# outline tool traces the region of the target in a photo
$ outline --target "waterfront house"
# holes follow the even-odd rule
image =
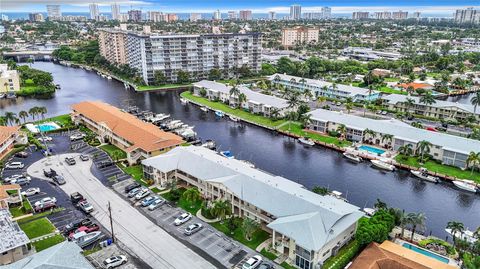
[[[162,155],[143,160],[144,177],[154,181],[164,188],[174,181],[181,185],[187,185],[197,187],[200,191],[204,199],[211,201],[218,200],[225,200],[229,202],[233,213],[237,216],[257,221],[263,229],[270,233],[272,237],[272,248],[287,257],[290,262],[300,268],[310,269],[315,268],[337,252],[344,245],[349,242],[355,233],[358,221],[363,215],[359,208],[342,200],[329,195],[323,196],[313,193],[301,185],[282,177],[273,175],[257,169],[242,161],[223,157],[215,152],[203,147],[190,146],[176,148]]]
[[[4,265],[12,263],[21,259],[29,255],[30,251],[27,245],[31,242],[30,241],[26,234],[22,231],[16,221],[13,221],[10,213],[8,209],[4,208],[0,210],[0,254],[0,265]]]
[[[183,143],[182,138],[174,134],[163,131],[153,124],[144,122],[132,115],[106,103],[93,101],[86,101],[72,105],[72,121],[76,124],[82,124],[97,134],[98,138],[104,143],[108,142],[126,152],[127,156],[127,161],[131,164],[135,163],[142,159],[148,158],[169,150]]]
[[[472,116],[473,116],[478,120],[480,120],[480,107],[476,112],[473,105],[447,101],[437,100],[432,104],[425,104],[420,102],[420,98],[415,96],[408,96],[396,94],[392,94],[381,98],[385,101],[384,103],[391,110],[402,112],[406,112],[438,119],[455,120],[464,120]],[[414,103],[410,105],[406,99],[411,99]]]
[[[0,126],[0,160],[4,157],[14,148],[15,144],[25,144],[27,143],[27,139],[24,133],[20,131],[21,127],[19,126]]]
[[[345,125],[347,130],[346,134],[346,138],[351,141],[361,142],[368,141],[372,144],[387,148],[390,148],[396,151],[400,147],[406,144],[411,144],[415,152],[418,143],[424,140],[430,142],[432,146],[429,153],[433,159],[440,161],[444,164],[449,165],[456,166],[460,168],[466,168],[466,161],[470,152],[480,152],[480,141],[451,135],[443,133],[430,131],[413,127],[400,121],[394,119],[388,120],[376,120],[328,110],[318,109],[309,113],[311,118],[308,128],[313,131],[321,133],[327,133],[331,131],[336,131],[340,125]],[[386,134],[394,136],[392,139],[383,139]],[[367,134],[367,129],[375,132],[375,135]]]
[[[289,110],[288,105],[286,100],[278,97],[264,94],[252,90],[242,85],[237,86],[240,93],[244,93],[246,100],[240,104],[242,108],[256,114],[261,114],[265,116],[270,116],[275,109],[278,113],[278,116],[284,116]],[[202,96],[201,91],[205,90],[205,98],[213,101],[217,100],[232,105],[238,105],[238,96],[232,95],[229,93],[233,86],[229,86],[213,81],[203,80],[193,84],[193,94],[197,96]]]
[[[404,91],[408,91],[409,88],[411,88],[414,92],[420,89],[422,90],[429,91],[434,89],[434,85],[433,87],[432,85],[427,83],[411,82],[412,83],[398,83],[396,86],[397,89]]]
[[[316,98],[320,96],[326,96],[324,97],[343,100],[349,98],[353,101],[374,101],[380,97],[381,93],[378,91],[347,85],[331,83],[321,80],[311,79],[283,74],[275,74],[268,77],[273,84],[282,85],[288,89],[294,90],[302,92],[311,91],[312,95]]]

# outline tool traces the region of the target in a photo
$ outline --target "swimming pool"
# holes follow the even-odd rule
[[[28,130],[33,133],[46,132],[55,130],[61,128],[57,123],[53,122],[48,122],[44,123],[36,125],[29,123],[25,125]]]
[[[403,243],[402,246],[406,248],[414,251],[421,254],[435,259],[439,261],[447,264],[449,263],[449,259],[426,250],[415,246],[411,244],[407,243]]]
[[[50,124],[39,124],[41,125],[37,125],[37,129],[42,132],[45,132],[54,130],[58,129],[58,127],[54,125]]]
[[[379,149],[377,148],[364,145],[363,145],[358,148],[361,150],[362,150],[370,152],[376,154],[380,154],[380,155],[384,153],[385,151],[386,150]]]

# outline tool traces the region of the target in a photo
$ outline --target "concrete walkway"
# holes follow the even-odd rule
[[[269,245],[270,247],[272,243],[272,239],[270,238],[269,238],[263,242],[256,247],[256,251],[259,252],[263,249],[266,248],[268,249]]]
[[[208,219],[204,217],[201,213],[201,209],[197,211],[196,216],[198,218],[203,221],[207,223],[212,223],[220,221],[221,220],[217,218],[215,219]]]
[[[48,234],[37,237],[30,240],[31,242],[35,242],[49,238],[59,234],[60,232],[57,230],[53,232]]]

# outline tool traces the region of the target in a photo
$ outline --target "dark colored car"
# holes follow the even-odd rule
[[[139,188],[141,185],[139,183],[135,182],[131,184],[130,184],[125,187],[125,193],[127,193],[134,189]]]
[[[21,152],[17,152],[15,155],[15,157],[22,158],[26,158],[30,155],[28,153],[24,151],[19,151]]]
[[[45,176],[49,178],[51,178],[57,175],[56,171],[51,168],[49,169],[51,170],[43,170]]]
[[[75,165],[76,163],[75,159],[71,157],[67,157],[66,156],[65,161],[68,165]]]
[[[70,195],[70,199],[73,204],[75,205],[79,204],[77,203],[81,201],[84,199],[83,194],[82,196],[79,192],[75,192]]]
[[[34,212],[43,212],[48,210],[53,209],[57,207],[56,204],[57,203],[45,203],[34,207]]]
[[[104,168],[110,166],[114,165],[113,164],[113,162],[109,161],[101,161],[103,162],[99,162],[97,165],[98,168]]]
[[[82,226],[91,226],[94,224],[91,219],[87,218],[84,219],[78,220],[77,220],[65,226],[64,230],[64,234],[68,236],[71,232],[78,228]]]

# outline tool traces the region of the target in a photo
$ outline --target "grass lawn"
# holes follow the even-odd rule
[[[30,222],[23,223],[19,225],[20,227],[26,234],[30,239],[34,238],[51,233],[56,230],[55,229],[55,228],[48,219],[44,218],[39,218],[41,219],[37,219]]]
[[[180,194],[180,198],[176,203],[177,206],[185,210],[193,215],[197,214],[196,213],[201,207],[203,201],[201,200],[194,203],[193,204],[187,201],[183,198],[183,193],[187,190],[184,188],[179,188]],[[169,192],[160,195],[164,198],[169,201],[172,201],[172,194]]]
[[[118,151],[119,153],[117,157],[119,158],[117,159],[123,159],[127,158],[127,153],[122,150],[114,145],[108,144],[107,145],[103,145],[99,147],[103,150],[113,159],[114,155],[113,151],[114,152]]]
[[[285,262],[284,262],[280,264],[280,266],[286,269],[297,269],[297,267],[292,266]]]
[[[358,242],[354,240],[348,244],[340,249],[336,256],[328,258],[322,267],[322,269],[342,269],[359,253],[360,249]]]
[[[422,165],[419,163],[416,157],[411,157],[404,159],[402,155],[398,155],[395,159],[397,162],[411,166],[418,167],[424,167],[430,171],[458,178],[459,179],[467,179],[477,181],[475,182],[480,183],[480,172],[476,171],[475,170],[472,174],[471,170],[462,170],[456,167],[444,165],[435,161],[430,160]]]
[[[39,252],[50,247],[65,241],[65,238],[61,235],[56,235],[49,238],[32,243],[32,244],[35,248],[37,252]]]
[[[248,241],[245,237],[242,228],[240,227],[234,230],[233,234],[232,235],[230,231],[224,222],[222,225],[220,222],[215,222],[210,224],[212,225],[212,226],[226,235],[241,243],[254,250],[257,249],[255,248],[270,237],[270,236],[267,232],[261,229],[259,229],[255,232],[253,233],[252,240]]]
[[[205,98],[200,97],[192,95],[189,91],[186,91],[181,94],[182,97],[196,102],[209,107],[213,109],[222,111],[226,113],[234,115],[244,120],[247,120],[264,126],[271,127],[275,127],[280,125],[287,120],[273,120],[269,118],[262,116],[253,114],[242,109],[236,109],[229,106],[221,102],[216,102],[210,101]]]
[[[68,126],[72,125],[72,123],[71,118],[69,114],[63,114],[65,115],[61,115],[53,117],[47,118],[40,120],[35,121],[34,124],[37,124],[47,122],[55,122],[62,126]]]
[[[376,89],[378,90],[385,93],[389,93],[398,94],[406,95],[409,94],[405,91],[403,91],[397,90],[386,86],[382,86],[384,87],[380,87]]]
[[[151,191],[155,193],[158,193],[162,191],[156,187],[152,188],[151,187]]]
[[[351,145],[351,142],[343,140],[343,141],[335,137],[322,135],[320,134],[307,132],[303,130],[301,124],[297,122],[295,122],[290,124],[290,132],[296,134],[300,136],[307,137],[313,140],[320,141],[325,143],[332,144],[342,147],[349,146]],[[280,129],[284,131],[288,131],[289,127],[289,124],[284,124]]]
[[[20,219],[17,222],[19,225],[27,223],[34,220],[42,218],[51,214],[55,214],[56,213],[65,210],[65,208],[61,207],[54,209],[53,213],[49,212],[51,211],[47,211],[40,213],[38,213],[32,216]]]
[[[142,165],[134,165],[132,166],[126,167],[122,167],[122,169],[125,173],[129,174],[133,178],[138,181],[138,180],[142,179],[143,175],[143,170]]]
[[[32,212],[32,207],[30,203],[27,199],[23,199],[23,207],[11,207],[9,208],[13,218],[21,216],[26,214]]]
[[[388,82],[397,82],[401,79],[397,78],[394,78],[388,77],[383,79],[385,80],[383,81]]]
[[[164,84],[166,85],[156,86],[147,86],[149,85],[143,86],[137,86],[138,91],[143,91],[165,89],[185,88],[191,86],[191,84]]]
[[[265,249],[262,249],[260,253],[267,258],[273,261],[277,258],[277,255],[273,254],[275,253],[270,252],[264,248]]]

